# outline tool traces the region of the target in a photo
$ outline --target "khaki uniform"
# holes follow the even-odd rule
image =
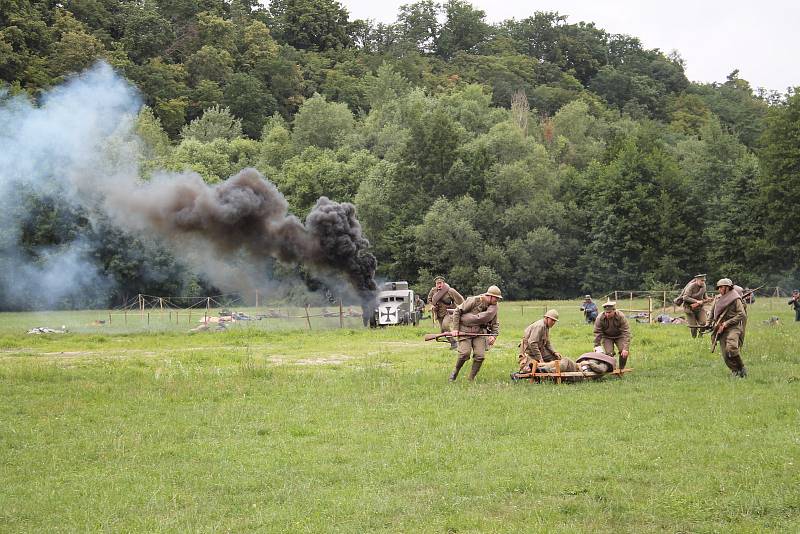
[[[692,280],[683,290],[681,296],[683,300],[683,307],[692,337],[697,337],[697,328],[695,328],[706,324],[707,320],[706,309],[701,305],[692,310],[691,304],[704,301],[707,297],[705,285],[700,285],[696,280]]]
[[[565,357],[559,357],[551,344],[549,336],[549,328],[543,318],[533,323],[526,328],[520,346],[521,350],[518,359],[520,373],[532,372],[534,364],[538,369],[548,372],[555,372],[557,365],[563,373],[579,370],[575,362]]]
[[[624,350],[628,351],[631,338],[630,327],[627,319],[621,311],[615,310],[613,315],[609,318],[606,317],[605,313],[601,313],[597,318],[594,325],[594,346],[601,345],[606,354],[613,356],[615,344],[620,352]],[[620,362],[619,366],[621,369],[625,367],[625,361],[620,354]]]
[[[452,309],[457,305],[463,303],[465,299],[458,291],[450,287],[445,295],[435,303],[433,303],[433,297],[438,291],[435,285],[428,293],[427,302],[432,305],[431,312],[434,318],[440,327],[440,332],[445,332],[451,330],[451,317],[448,312],[448,308]]]
[[[518,359],[520,372],[525,372],[530,369],[530,365],[534,362],[552,362],[558,358],[550,341],[549,334],[550,329],[545,323],[545,319],[540,319],[527,327],[524,333],[522,341],[520,346],[521,350]]]
[[[746,321],[746,310],[741,298],[736,298],[720,310],[719,308],[720,300],[724,295],[717,295],[714,299],[712,310],[713,324],[717,325],[721,321],[725,326],[723,332],[717,336],[717,341],[721,349],[726,366],[733,372],[738,374],[744,372],[744,365],[740,355],[740,349],[744,340],[744,328]]]
[[[468,298],[462,303],[457,306],[453,313],[452,320],[452,330],[467,333],[485,333],[497,336],[499,332],[499,324],[497,314],[497,304],[490,305],[484,296],[474,296]],[[473,379],[478,372],[484,360],[487,347],[487,336],[460,336],[457,345],[458,356],[455,375],[472,355],[473,363],[469,378]]]

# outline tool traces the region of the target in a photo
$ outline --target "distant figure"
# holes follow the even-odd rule
[[[710,301],[706,293],[706,274],[696,274],[692,280],[685,286],[681,293],[675,300],[675,304],[683,306],[687,321],[690,327],[691,336],[694,338],[698,336],[698,327],[706,324],[707,320],[704,304]]]
[[[732,375],[743,378],[747,376],[747,371],[740,355],[740,349],[743,343],[744,333],[744,326],[746,322],[746,309],[739,292],[735,290],[733,282],[726,277],[717,281],[717,289],[719,293],[714,299],[712,309],[711,319],[723,357],[725,363],[731,371]]]
[[[788,303],[789,305],[793,306],[795,313],[795,321],[800,321],[800,290],[795,289],[792,291],[792,295]]]
[[[584,301],[579,309],[584,313],[585,321],[589,324],[593,323],[596,319],[598,314],[598,310],[597,306],[593,301],[591,295],[587,294],[584,298]]]

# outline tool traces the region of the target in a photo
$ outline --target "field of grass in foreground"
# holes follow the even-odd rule
[[[708,339],[692,340],[685,327],[635,324],[630,366],[636,369],[624,379],[569,385],[510,383],[507,376],[516,365],[516,344],[526,324],[542,315],[543,304],[501,303],[501,336],[474,384],[446,382],[455,357],[445,346],[420,340],[431,323],[416,328],[301,330],[266,330],[244,325],[219,333],[77,333],[36,337],[24,335],[25,314],[0,314],[0,332],[0,532],[96,531],[449,532],[592,531],[743,532],[800,530],[800,366],[797,349],[800,330],[783,302],[762,299],[752,307],[744,358],[751,376],[745,380],[731,379],[718,354],[710,355]],[[555,347],[572,358],[591,348],[591,326],[581,324],[577,301],[556,304],[563,318],[551,333]],[[779,314],[784,324],[772,328],[761,321]]]

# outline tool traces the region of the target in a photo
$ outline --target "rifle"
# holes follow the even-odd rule
[[[719,331],[718,330],[719,325],[722,323],[722,316],[717,321],[717,322],[713,324],[711,332],[711,341],[712,339],[711,353],[714,353],[718,342]]]
[[[434,333],[424,335],[424,340],[427,341],[435,340],[439,341],[441,338],[454,337],[490,337],[495,336],[494,334],[482,333],[474,333],[458,332],[456,336],[451,336],[450,332],[436,334]]]

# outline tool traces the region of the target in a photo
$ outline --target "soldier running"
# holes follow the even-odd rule
[[[431,313],[438,324],[442,333],[447,332],[451,326],[451,317],[447,311],[464,302],[464,297],[456,290],[448,285],[443,276],[437,276],[434,280],[434,287],[430,290],[426,301],[431,305]],[[454,350],[458,347],[455,339],[451,337],[447,339],[451,344],[450,348]]]
[[[478,373],[483,363],[487,347],[493,345],[499,332],[498,311],[498,302],[502,297],[499,287],[491,285],[484,294],[470,297],[456,307],[452,317],[452,326],[453,330],[450,335],[458,338],[457,348],[458,356],[454,369],[449,378],[450,381],[455,381],[460,370],[472,354],[473,362],[468,379],[472,381]],[[472,336],[468,334],[491,334],[489,335]]]
[[[746,322],[746,310],[740,293],[734,289],[734,285],[730,278],[722,278],[717,283],[718,295],[714,298],[711,315],[714,334],[723,354],[723,360],[733,376],[744,378],[748,374],[740,355],[740,349],[743,343],[744,335],[744,326]]]
[[[682,305],[686,316],[687,322],[690,327],[691,334],[693,338],[697,337],[699,328],[707,323],[707,317],[704,305],[710,300],[706,293],[706,274],[696,274],[692,280],[685,286],[680,295],[676,300],[676,304]]]

